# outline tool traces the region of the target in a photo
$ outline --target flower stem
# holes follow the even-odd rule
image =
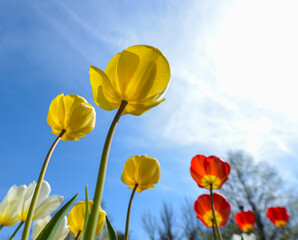
[[[212,218],[212,229],[214,240],[217,240],[216,235],[215,228],[214,221]]]
[[[212,184],[210,184],[210,198],[212,211],[213,217],[214,222],[216,227],[216,231],[219,238],[219,240],[223,240],[221,235],[219,227],[217,221],[215,213],[213,198],[212,188]]]
[[[0,225],[0,231],[4,226],[5,225]]]
[[[67,131],[63,129],[60,134],[56,139],[52,145],[45,159],[42,167],[40,173],[35,189],[29,209],[24,228],[22,238],[22,240],[28,240],[29,235],[32,221],[33,219],[35,207],[37,202],[40,191],[47,167],[48,165],[53,152],[61,138],[64,134]]]
[[[21,222],[18,226],[17,228],[12,235],[9,240],[12,240],[19,230],[23,224],[25,222]]]
[[[128,240],[129,230],[129,225],[130,215],[131,207],[134,195],[136,190],[138,186],[138,184],[136,184],[133,190],[130,198],[128,207],[127,211],[126,224],[125,231],[125,235],[124,240]]]
[[[98,217],[99,208],[101,204],[102,196],[104,185],[107,166],[109,153],[111,144],[116,127],[119,120],[127,104],[127,101],[122,100],[121,104],[112,122],[107,135],[102,153],[100,165],[97,180],[94,196],[92,210],[87,222],[86,232],[83,238],[87,240],[94,239],[96,228]]]
[[[78,239],[80,234],[81,234],[81,230],[79,230],[77,235],[76,236],[74,240],[77,240]]]

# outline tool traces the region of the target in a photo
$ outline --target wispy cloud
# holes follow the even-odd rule
[[[84,56],[94,63],[95,58],[92,53],[96,49],[94,41],[98,41],[109,46],[115,46],[120,49],[138,43],[150,44],[159,47],[166,55],[172,67],[172,83],[166,95],[167,101],[159,106],[158,116],[148,119],[145,126],[151,125],[148,135],[155,139],[161,136],[160,144],[164,141],[177,146],[199,146],[206,151],[224,155],[228,149],[244,149],[260,160],[271,159],[276,165],[279,158],[285,155],[296,159],[296,143],[298,143],[298,113],[295,109],[298,98],[293,82],[298,76],[295,65],[298,52],[297,42],[298,38],[297,26],[298,20],[297,14],[298,6],[295,1],[288,1],[281,6],[280,1],[247,1],[222,1],[220,5],[202,1],[191,1],[187,3],[173,2],[165,4],[155,2],[149,6],[129,5],[125,4],[118,6],[104,1],[102,7],[95,3],[87,8],[56,2],[55,8],[63,12],[64,19],[54,17],[54,11],[46,12],[43,5],[35,4],[38,10],[67,41]],[[75,31],[68,30],[72,26],[78,28],[81,35],[87,34],[85,38],[76,38]],[[152,11],[146,11],[147,7],[154,8],[155,16],[151,15]],[[126,13],[125,9],[130,7],[131,11]],[[141,141],[142,146],[147,143]]]
[[[291,158],[285,167],[289,171],[295,171],[290,167],[297,161],[298,125],[298,111],[295,110],[298,99],[294,82],[298,77],[295,64],[298,53],[297,41],[298,37],[297,24],[298,18],[295,13],[298,8],[296,1],[289,1],[280,8],[280,1],[273,1],[269,3],[265,1],[233,2],[227,0],[230,4],[225,7],[221,6],[222,14],[205,16],[204,21],[195,22],[192,14],[179,19],[180,23],[176,26],[177,31],[186,26],[188,33],[182,35],[173,42],[167,40],[166,50],[172,63],[173,72],[171,85],[166,96],[167,102],[160,106],[162,110],[162,114],[150,120],[155,131],[151,132],[157,136],[162,135],[164,140],[180,146],[200,146],[207,151],[225,155],[228,149],[235,149],[240,148],[249,152],[258,160],[266,160],[279,167],[281,157],[286,156]],[[189,11],[199,13],[202,8],[208,9],[213,14],[218,11],[217,7],[197,5]],[[192,29],[198,29],[202,31],[189,31],[189,23],[192,19]],[[177,42],[181,44],[180,48],[176,47]]]

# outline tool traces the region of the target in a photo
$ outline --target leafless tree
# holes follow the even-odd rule
[[[231,167],[231,171],[229,175],[229,179],[223,186],[221,190],[232,206],[233,214],[238,211],[239,211],[242,206],[245,210],[250,210],[254,212],[256,219],[256,223],[255,234],[257,235],[257,239],[264,240],[273,240],[282,239],[282,236],[290,232],[291,227],[287,227],[282,230],[275,227],[268,221],[266,214],[266,209],[271,206],[278,205],[285,205],[290,211],[294,203],[292,200],[292,195],[296,195],[295,199],[297,200],[297,192],[287,189],[285,185],[274,168],[263,162],[255,163],[250,155],[242,151],[234,151],[227,154],[227,160]],[[286,238],[295,240],[295,234],[291,229],[291,234],[294,238]],[[294,217],[294,214],[289,213]]]

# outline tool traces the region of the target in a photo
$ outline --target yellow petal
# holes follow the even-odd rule
[[[124,110],[123,116],[125,114],[130,114],[136,116],[137,116],[141,115],[149,110],[154,107],[158,105],[166,99],[163,99],[159,100],[159,101],[147,104],[146,103],[136,104],[130,103],[132,104],[127,105],[127,106]]]
[[[108,111],[113,110],[119,107],[119,102],[121,102],[121,98],[114,88],[111,84],[110,80],[106,73],[105,73],[99,69],[93,66],[90,66],[90,72],[89,70],[90,77],[91,87],[92,85],[93,98],[96,104],[103,109]]]
[[[60,133],[64,127],[64,118],[65,114],[64,107],[63,98],[63,94],[59,94],[56,98],[55,97],[51,103],[48,114],[47,119],[47,123],[51,126],[55,126],[55,130],[56,129],[60,130],[59,135]]]
[[[117,71],[118,75],[118,81],[123,84],[124,89],[121,90],[126,98],[125,100],[129,101],[140,100],[154,95],[162,91],[166,88],[169,83],[170,79],[170,69],[169,64],[167,60],[164,56],[159,49],[150,46],[142,45],[135,45],[124,50],[119,58]]]

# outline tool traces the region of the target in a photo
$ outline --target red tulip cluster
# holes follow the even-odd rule
[[[199,187],[203,188],[210,189],[210,194],[204,194],[198,197],[194,204],[194,209],[198,218],[202,221],[205,226],[210,227],[216,227],[219,238],[222,239],[219,229],[219,227],[224,226],[227,222],[231,213],[231,207],[229,203],[223,195],[216,193],[212,194],[212,189],[220,189],[224,182],[228,181],[228,175],[230,171],[230,165],[217,156],[212,156],[206,157],[203,155],[197,155],[191,159],[191,164],[190,171],[191,175],[198,185]]]
[[[217,156],[211,156],[207,157],[203,155],[197,155],[191,159],[191,163],[190,172],[192,177],[198,185],[199,187],[203,188],[210,189],[210,194],[203,194],[198,197],[194,204],[194,210],[197,216],[206,227],[216,227],[219,239],[223,239],[220,234],[219,227],[224,226],[228,221],[231,211],[231,207],[229,203],[223,195],[218,193],[212,193],[212,189],[220,189],[224,183],[228,180],[228,176],[230,172],[230,165]],[[253,231],[256,219],[254,213],[251,211],[240,211],[235,216],[235,221],[242,231],[247,232]],[[286,226],[289,219],[289,215],[284,207],[270,207],[267,211],[267,215],[270,220],[275,226],[280,227]]]

